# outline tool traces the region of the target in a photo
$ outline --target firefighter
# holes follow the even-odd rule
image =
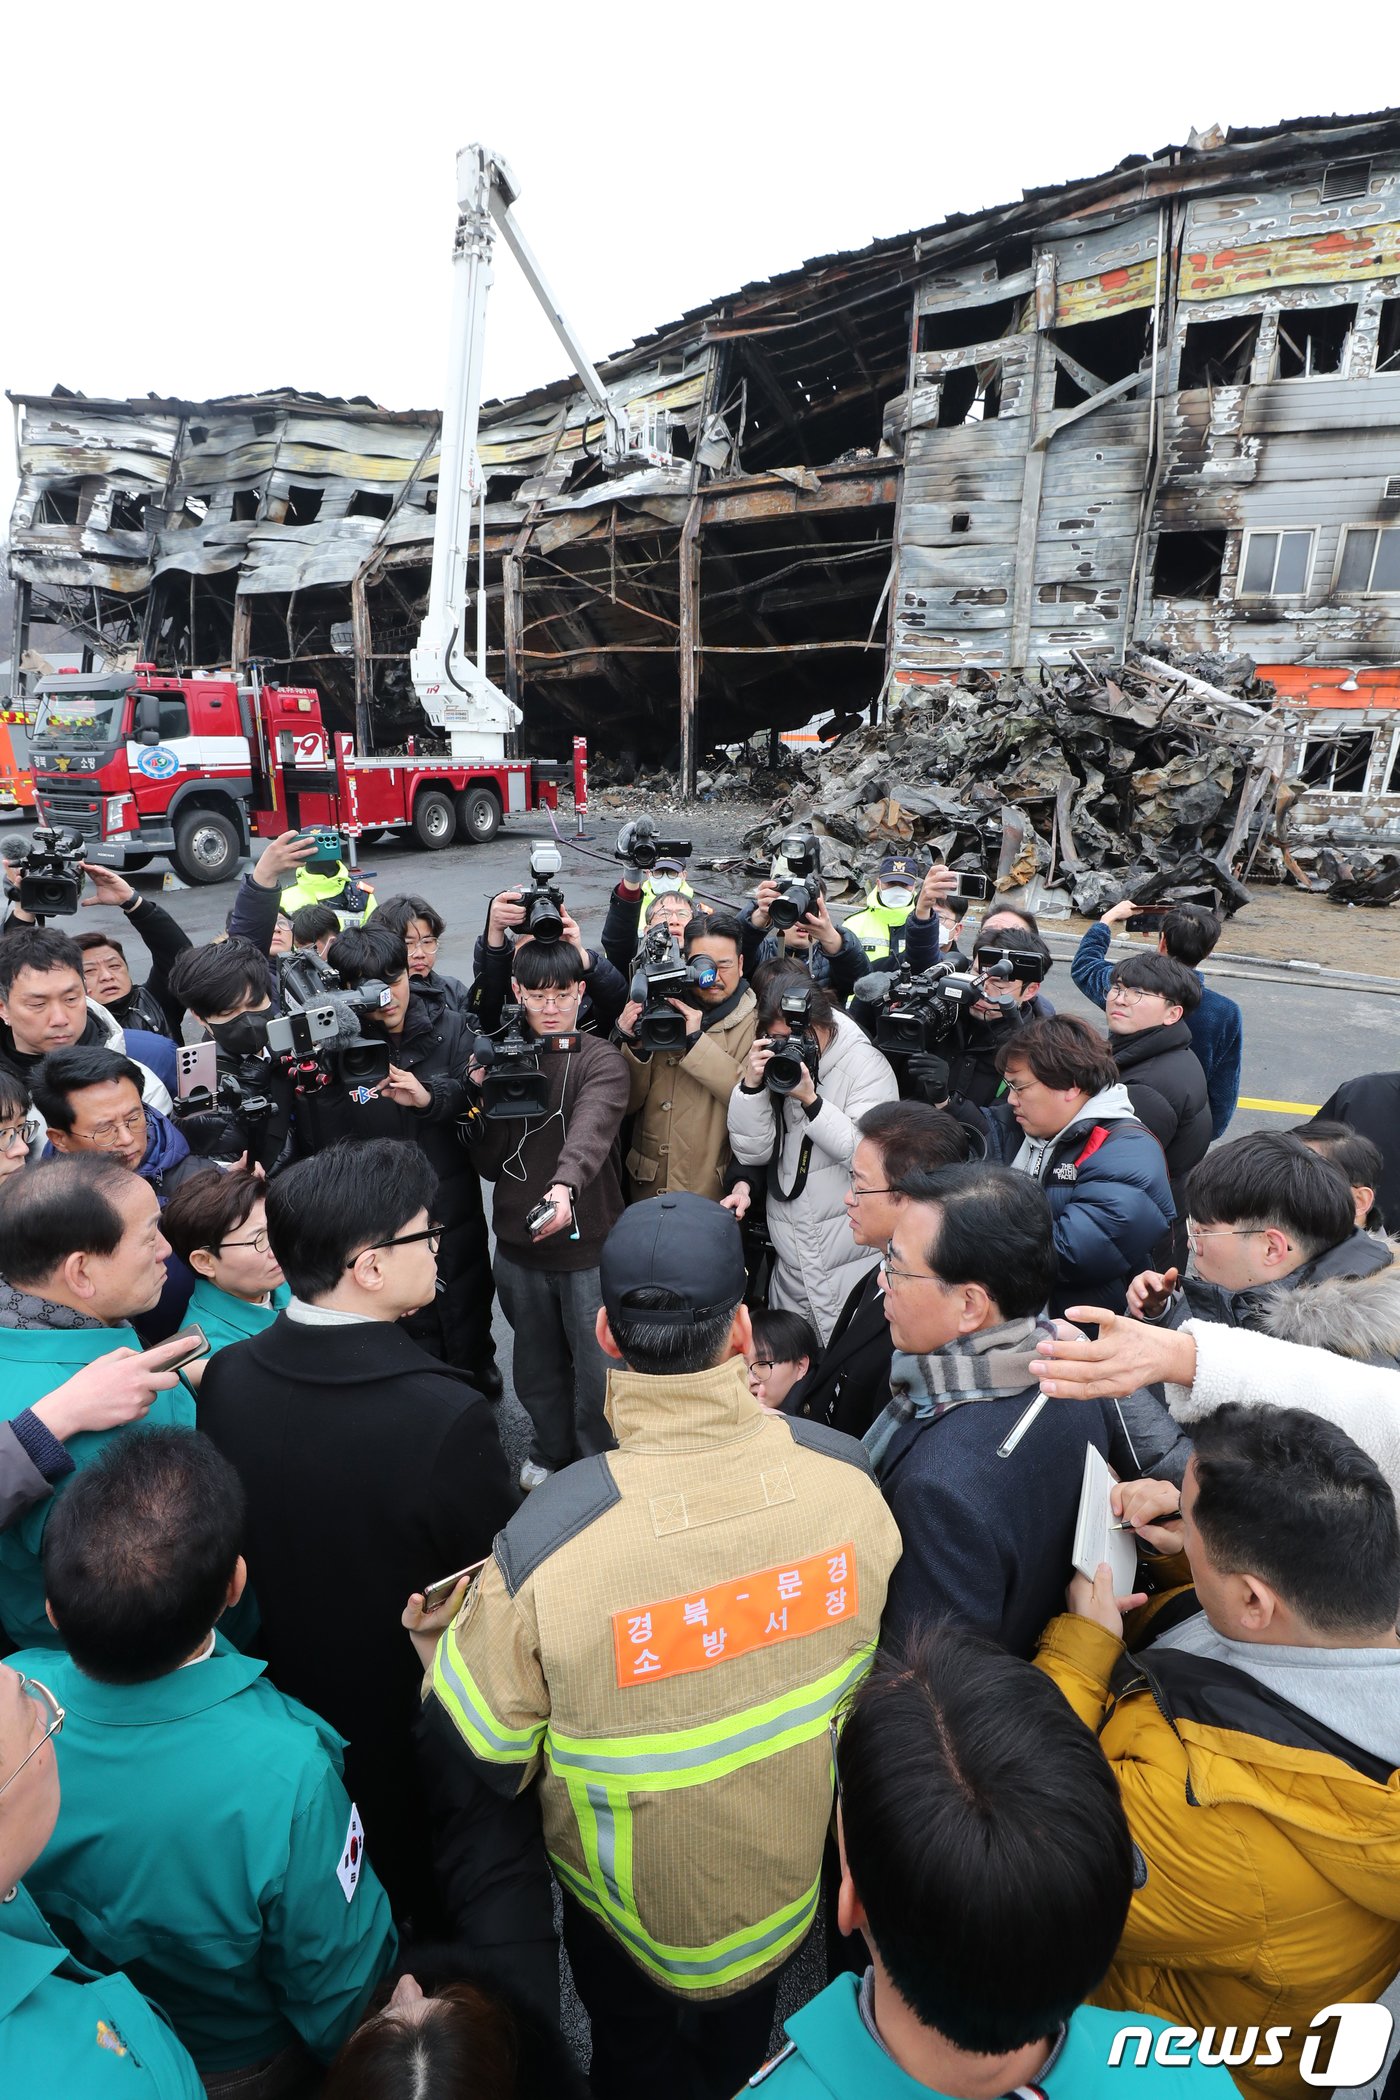
[[[682,2091],[727,2100],[765,2051],[782,1965],[805,1938],[817,1907],[823,1842],[833,1805],[829,1719],[869,1668],[899,1537],[856,1441],[807,1420],[766,1413],[748,1392],[745,1357],[753,1353],[741,1235],[731,1214],[694,1193],[668,1192],[624,1212],[602,1248],[597,1335],[612,1368],[607,1411],[619,1448],[578,1461],[540,1487],[501,1533],[481,1575],[428,1619],[417,1595],[405,1615],[440,1701],[484,1783],[511,1797],[537,1784],[546,1847],[563,1894],[564,1944],[593,2029],[593,2086],[614,2100]]]

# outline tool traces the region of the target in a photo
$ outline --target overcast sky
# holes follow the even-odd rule
[[[373,8],[250,0],[219,8],[154,0],[129,13],[80,0],[61,9],[12,6],[0,31],[3,264],[0,274],[0,378],[9,390],[201,397],[286,385],[414,408],[439,404],[445,367],[456,147],[481,138],[511,163],[521,190],[518,214],[564,308],[599,359],[685,309],[818,255],[1106,169],[1126,155],[1184,141],[1192,125],[1261,125],[1313,113],[1367,111],[1395,88],[1380,58],[1397,44],[1391,0],[1365,0],[1335,17],[1291,7],[1076,9],[1053,3],[843,5],[714,0],[685,7],[414,0]],[[498,246],[486,355],[486,394],[510,394],[560,374],[564,361],[507,251]],[[0,446],[0,522],[13,500],[13,443]]]

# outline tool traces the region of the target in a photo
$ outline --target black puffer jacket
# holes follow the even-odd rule
[[[1137,1117],[1153,1132],[1163,1147],[1174,1193],[1206,1152],[1212,1140],[1212,1121],[1204,1072],[1192,1048],[1188,1024],[1183,1020],[1127,1035],[1112,1035],[1109,1046]]]

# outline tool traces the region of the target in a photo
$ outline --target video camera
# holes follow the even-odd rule
[[[317,1092],[334,1082],[351,1089],[373,1089],[389,1076],[391,1056],[387,1041],[363,1033],[363,1022],[392,1002],[391,988],[381,980],[366,980],[351,992],[344,989],[332,967],[312,950],[301,950],[276,958],[284,1013],[267,1020],[267,1046],[292,1077],[298,1093]]]
[[[544,1113],[548,1110],[549,1082],[542,1069],[540,1044],[525,1031],[519,1006],[506,1008],[507,1028],[500,1038],[479,1034],[472,1050],[472,1062],[485,1068],[481,1084],[482,1114],[488,1120],[502,1120]]]
[[[562,867],[562,857],[557,847],[543,843],[532,846],[529,863],[531,882],[521,893],[519,900],[526,912],[523,928],[541,946],[557,945],[563,935],[563,891],[551,878],[559,874]]]
[[[777,847],[775,859],[787,872],[771,877],[780,894],[768,907],[769,923],[776,929],[787,931],[816,909],[823,895],[820,877],[820,845],[813,833],[797,830],[784,835]]]
[[[685,1016],[668,1003],[676,997],[691,1005],[699,1005],[694,992],[714,988],[718,974],[712,960],[687,960],[678,939],[657,926],[645,935],[635,962],[629,996],[643,1005],[631,1038],[637,1048],[651,1051],[675,1049],[686,1042]]]
[[[933,1050],[947,1038],[960,1016],[980,999],[1008,1009],[1015,1006],[1012,994],[999,994],[996,988],[1018,974],[1010,958],[1003,956],[986,971],[960,971],[948,963],[938,963],[922,973],[914,973],[906,963],[896,973],[876,972],[856,983],[855,996],[876,1003],[875,1045],[885,1055],[914,1055]]]
[[[273,1113],[274,1103],[269,1095],[257,1092],[229,1070],[220,1074],[215,1088],[200,1084],[172,1103],[171,1115],[179,1124],[192,1152],[202,1158],[230,1164],[257,1151],[256,1137]]]
[[[18,872],[17,901],[21,909],[39,920],[76,914],[85,880],[81,865],[85,850],[81,834],[73,828],[42,825],[35,829],[27,846],[8,864]]]
[[[783,1047],[773,1051],[764,1069],[765,1085],[770,1093],[780,1096],[790,1095],[801,1082],[804,1070],[809,1071],[815,1081],[821,1053],[811,1024],[809,991],[782,993],[778,1009],[792,1032],[783,1042]]]
[[[614,858],[644,870],[653,869],[659,859],[673,859],[682,864],[687,863],[693,850],[693,841],[657,838],[654,818],[645,815],[624,824],[618,835]]]

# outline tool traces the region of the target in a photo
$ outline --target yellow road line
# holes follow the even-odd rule
[[[1238,1107],[1251,1110],[1304,1115],[1315,1115],[1321,1105],[1241,1096],[1236,1103]]]

